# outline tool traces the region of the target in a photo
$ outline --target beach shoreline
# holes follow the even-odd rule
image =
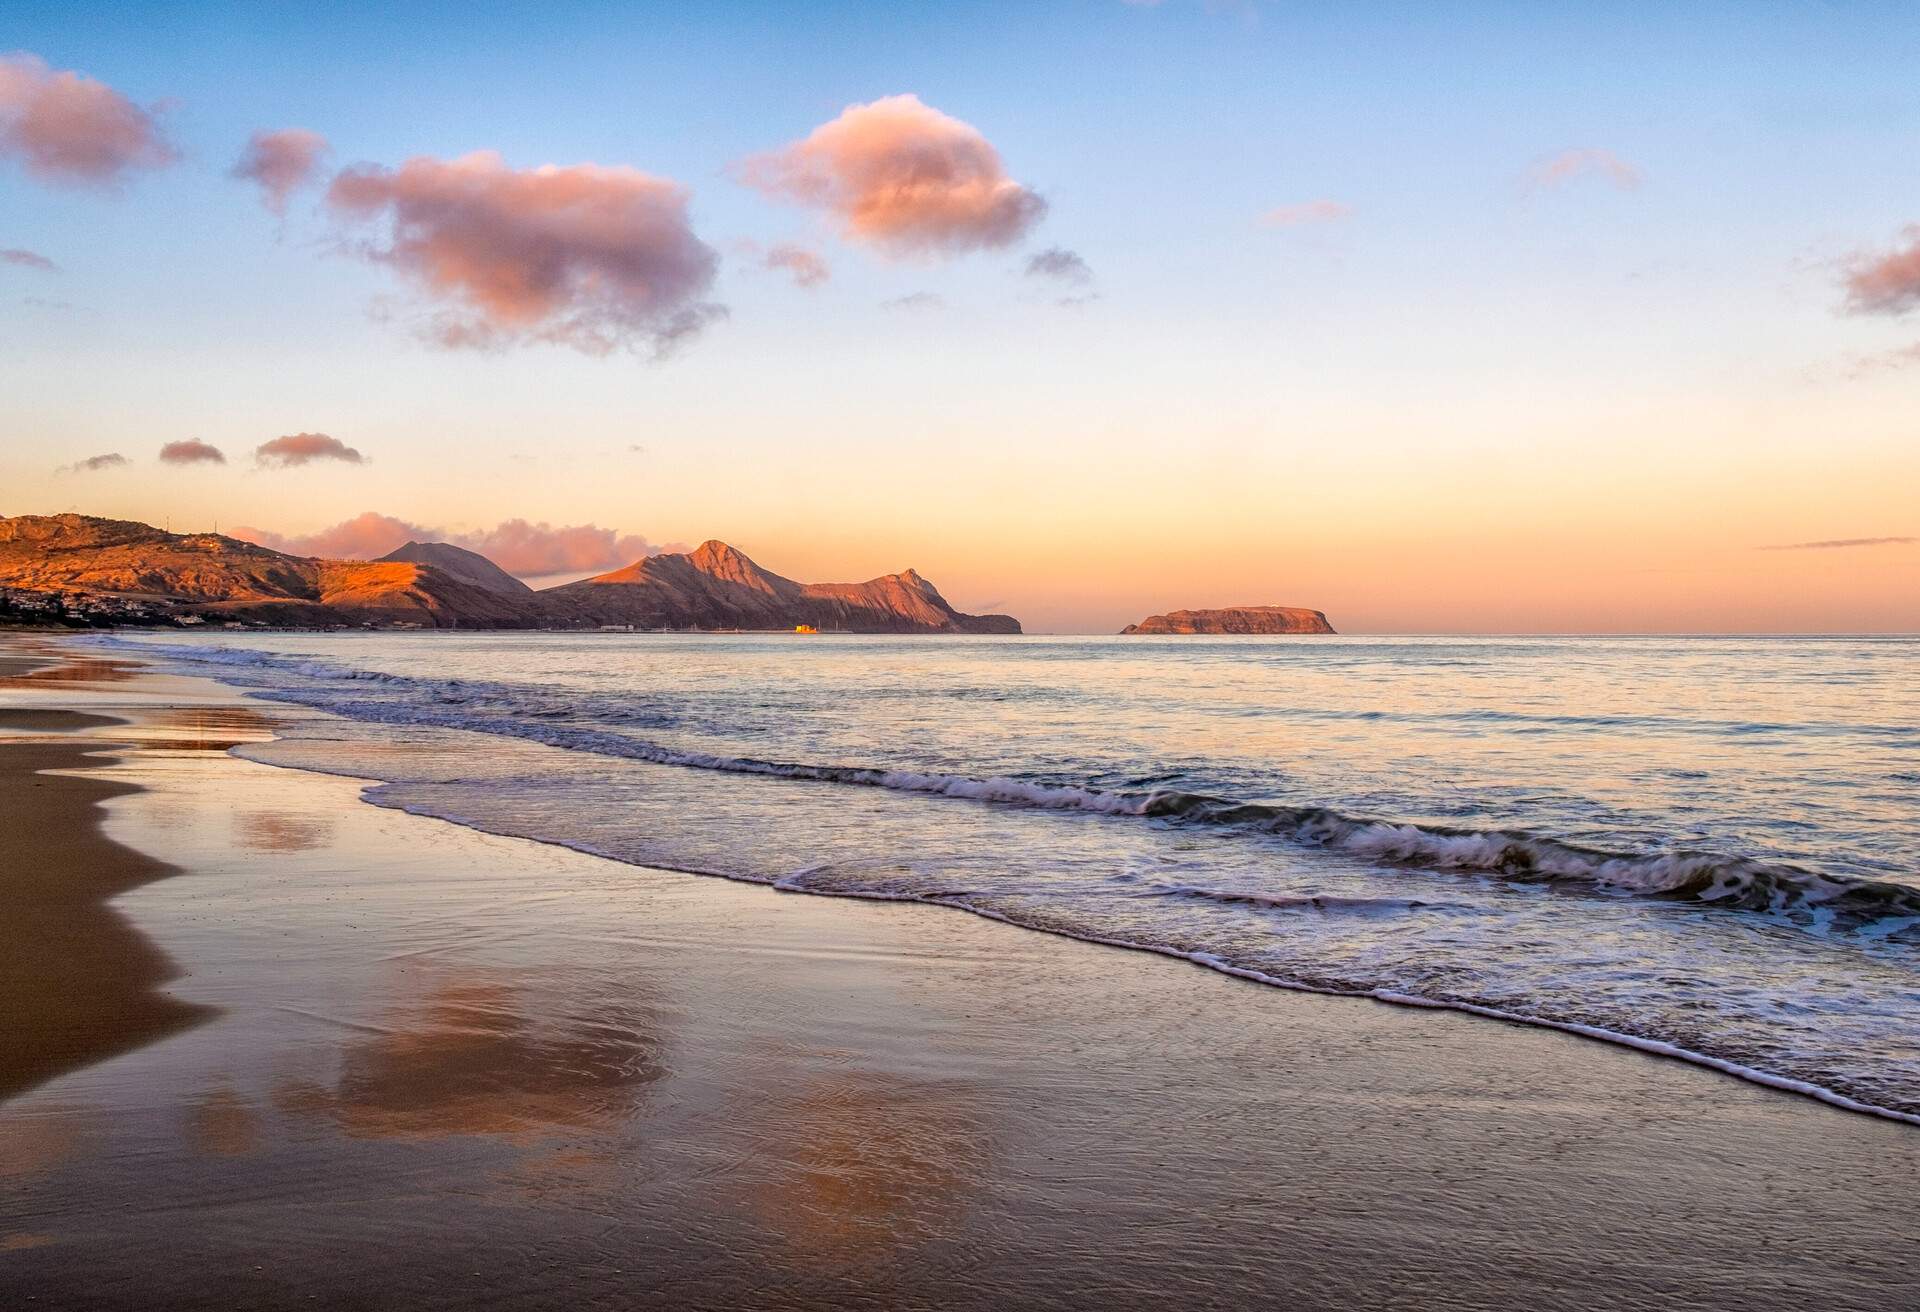
[[[485,1295],[516,1306],[1134,1306],[1168,1299],[1229,1306],[1277,1296],[1311,1307],[1886,1306],[1920,1290],[1906,1207],[1920,1149],[1915,1131],[1617,1047],[1497,1021],[1276,990],[1168,959],[1036,935],[925,905],[781,896],[769,888],[649,870],[361,803],[358,782],[239,760],[225,749],[269,736],[276,713],[201,681],[169,680],[87,655],[93,677],[11,678],[0,692],[0,762],[14,762],[8,841],[19,868],[98,875],[77,889],[143,945],[131,973],[85,956],[49,999],[123,1001],[132,987],[179,1023],[119,1033],[0,1095],[0,1290],[56,1306],[455,1306]],[[31,905],[34,890],[6,886],[10,908]],[[46,916],[84,914],[40,894]],[[75,648],[34,640],[61,663]]]

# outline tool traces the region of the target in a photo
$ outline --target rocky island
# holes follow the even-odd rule
[[[1313,609],[1265,605],[1209,609],[1179,610],[1149,617],[1122,630],[1122,635],[1185,635],[1218,634],[1247,635],[1332,634],[1336,633],[1323,612]]]

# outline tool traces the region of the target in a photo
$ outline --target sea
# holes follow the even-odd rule
[[[898,637],[585,633],[227,633],[114,636],[96,641],[322,714],[294,716],[279,741],[237,749],[269,763],[365,778],[369,802],[648,867],[756,882],[790,894],[908,900],[1002,921],[1008,928],[1163,954],[1266,985],[1468,1012],[1637,1047],[1852,1109],[1920,1123],[1920,639],[1905,637]]]

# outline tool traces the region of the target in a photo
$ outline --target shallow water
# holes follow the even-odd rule
[[[767,882],[795,891],[935,901],[1052,932],[1167,951],[1278,983],[1465,1007],[1677,1049],[1744,1074],[1915,1117],[1920,1110],[1920,642],[1912,639],[983,639],[511,634],[225,634],[118,639],[277,698],[336,713],[250,756],[383,780],[370,800],[631,861]]]

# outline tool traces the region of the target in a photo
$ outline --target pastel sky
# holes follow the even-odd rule
[[[0,0],[0,513],[82,511],[328,550],[370,549],[395,532],[432,529],[536,576],[575,574],[660,545],[724,537],[779,573],[824,582],[917,567],[963,609],[1011,611],[1035,631],[1100,631],[1172,607],[1275,602],[1320,607],[1345,631],[1920,631],[1920,8],[1889,3],[1212,5],[1201,0],[759,4],[49,5]]]

